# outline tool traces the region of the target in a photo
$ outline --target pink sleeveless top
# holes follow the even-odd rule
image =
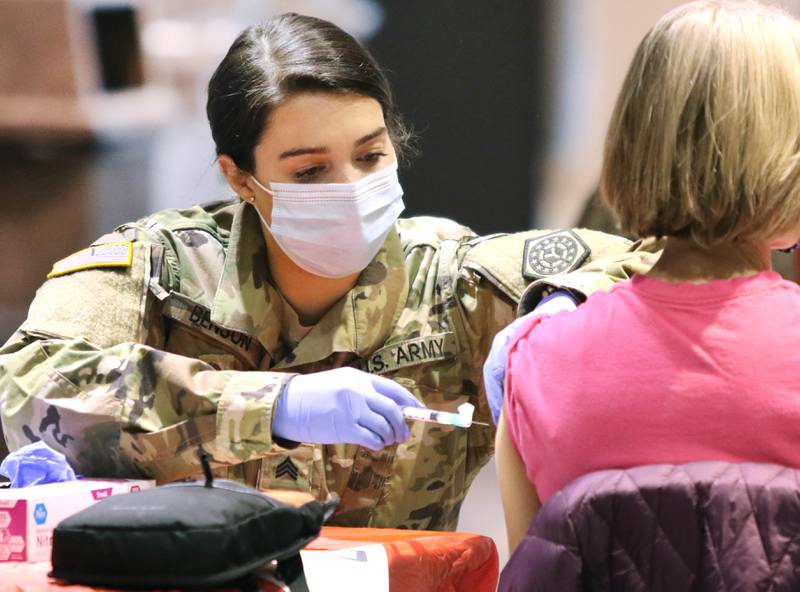
[[[576,477],[595,470],[659,463],[682,463],[699,460],[754,461],[800,467],[800,287],[769,271],[754,276],[700,284],[673,284],[641,276],[616,285],[610,292],[594,294],[578,310],[524,323],[513,336],[507,361],[505,415],[511,440],[526,465],[527,474],[543,502]]]

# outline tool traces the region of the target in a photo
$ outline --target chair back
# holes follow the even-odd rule
[[[599,471],[579,478],[551,497],[537,514],[527,534],[500,575],[499,591],[618,592],[695,592],[777,590],[800,590],[800,471],[770,464],[709,462],[680,465],[651,465],[622,470]]]

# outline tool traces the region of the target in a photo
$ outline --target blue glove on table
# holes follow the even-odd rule
[[[565,291],[556,291],[542,300],[533,311],[515,320],[505,328],[496,334],[486,361],[483,367],[483,377],[488,402],[494,423],[497,424],[502,407],[504,386],[505,369],[510,339],[519,326],[531,317],[546,316],[562,311],[574,310],[578,303],[571,294]]]
[[[51,483],[75,480],[76,475],[63,454],[54,450],[42,441],[24,446],[9,454],[0,465],[0,474],[10,479],[10,487],[15,488]]]
[[[401,410],[403,406],[424,407],[411,393],[394,381],[351,368],[340,368],[334,370],[296,376],[289,381],[278,400],[273,423],[273,436],[296,442],[323,444],[347,443],[360,445],[375,450],[406,440],[410,434]]]

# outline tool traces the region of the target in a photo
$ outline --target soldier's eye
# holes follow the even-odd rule
[[[377,164],[380,160],[382,158],[387,156],[387,154],[383,152],[379,151],[373,151],[359,157],[357,160],[366,164],[371,165]]]
[[[294,178],[300,182],[310,181],[320,174],[324,169],[325,167],[317,165],[300,170],[294,173]]]

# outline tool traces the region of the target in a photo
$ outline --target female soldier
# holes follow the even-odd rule
[[[31,306],[28,319],[0,352],[0,403],[6,438],[11,451],[40,438],[63,453],[83,475],[149,475],[163,482],[197,474],[199,445],[211,456],[218,472],[260,487],[306,490],[323,499],[333,491],[342,499],[334,524],[441,529],[454,529],[466,489],[492,451],[493,429],[477,426],[460,431],[414,423],[408,431],[399,407],[418,404],[451,411],[464,402],[475,404],[477,421],[490,417],[479,373],[494,335],[514,318],[514,305],[531,279],[539,278],[532,299],[545,287],[544,277],[591,265],[556,282],[581,294],[610,286],[613,279],[650,266],[651,254],[620,238],[587,231],[536,232],[482,239],[452,221],[430,218],[397,220],[403,206],[395,168],[408,140],[383,73],[363,47],[333,24],[289,13],[242,32],[209,82],[207,111],[222,172],[239,199],[179,211],[168,210],[122,226],[84,250],[57,263]]]

